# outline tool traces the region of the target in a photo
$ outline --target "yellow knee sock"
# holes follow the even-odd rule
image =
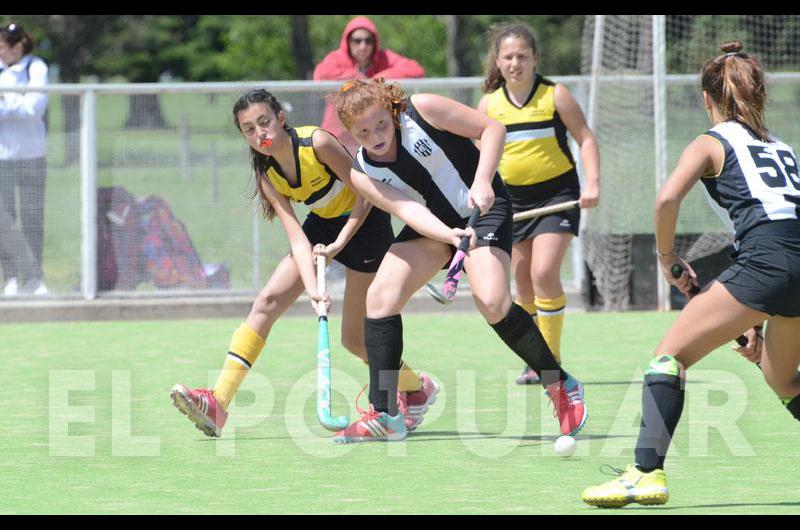
[[[538,311],[537,324],[545,340],[552,351],[556,360],[561,364],[560,349],[560,345],[566,302],[566,295],[563,294],[558,297],[552,299],[548,299],[536,297],[535,302]]]
[[[537,307],[535,302],[529,303],[528,304],[524,303],[519,300],[515,300],[514,304],[515,303],[524,309],[534,320],[536,323],[537,315]]]
[[[232,336],[227,356],[223,368],[213,389],[213,393],[223,408],[227,410],[242,382],[260,354],[266,342],[250,327],[246,323],[242,323]]]
[[[398,385],[398,391],[403,392],[416,392],[422,388],[422,383],[418,374],[409,366],[403,361],[399,372]]]

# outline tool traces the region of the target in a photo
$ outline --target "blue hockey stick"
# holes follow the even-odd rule
[[[320,302],[318,306],[318,335],[317,358],[317,403],[316,408],[318,421],[324,428],[333,431],[339,431],[349,426],[349,417],[345,415],[336,417],[331,414],[331,364],[327,313],[324,303]],[[317,256],[317,285],[319,296],[325,295],[326,289],[325,273],[326,267],[326,256]]]

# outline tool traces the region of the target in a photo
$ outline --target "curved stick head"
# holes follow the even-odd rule
[[[333,417],[328,409],[324,411],[318,411],[317,418],[321,426],[328,430],[337,432],[347,428],[350,422],[348,416],[341,416]]]
[[[432,298],[441,304],[445,305],[451,302],[431,283],[426,283],[426,291],[430,294]]]

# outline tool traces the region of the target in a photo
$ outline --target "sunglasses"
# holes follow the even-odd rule
[[[359,38],[351,37],[350,40],[351,43],[357,45],[364,43],[368,45],[370,45],[374,44],[374,39],[373,37],[369,37]]]

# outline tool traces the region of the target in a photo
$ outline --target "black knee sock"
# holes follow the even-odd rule
[[[495,331],[506,344],[529,366],[539,374],[542,385],[547,386],[558,381],[564,381],[568,376],[561,368],[539,330],[528,313],[516,303],[512,303],[509,311],[505,318],[492,326]]]
[[[786,408],[787,408],[794,418],[800,421],[800,394],[792,399],[787,403],[785,403]]]
[[[393,416],[397,415],[397,387],[403,347],[403,332],[401,315],[400,314],[378,319],[365,318],[365,342],[369,363],[370,381],[369,398],[371,403],[376,411],[385,412]]]
[[[685,392],[683,381],[677,376],[665,374],[648,374],[644,377],[642,419],[639,435],[635,451],[636,466],[642,471],[649,472],[655,469],[663,469],[666,454],[683,409]]]

